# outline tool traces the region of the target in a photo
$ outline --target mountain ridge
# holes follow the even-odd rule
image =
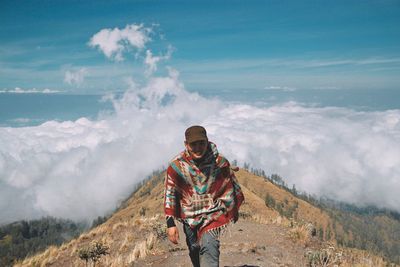
[[[387,259],[368,251],[341,246],[337,240],[341,233],[346,233],[346,228],[338,221],[334,221],[328,212],[298,197],[286,188],[273,183],[268,177],[261,177],[242,169],[236,174],[242,187],[246,200],[241,209],[239,223],[231,227],[231,235],[228,234],[221,239],[222,245],[221,256],[222,266],[334,266],[390,266]],[[42,253],[19,262],[14,266],[85,266],[85,261],[79,257],[79,252],[92,246],[97,242],[108,248],[109,254],[98,259],[96,266],[179,266],[188,266],[189,260],[183,239],[178,246],[171,245],[166,238],[165,232],[166,227],[163,215],[163,173],[155,175],[135,191],[108,220],[73,240],[58,247],[52,246]],[[343,237],[350,238],[350,233]],[[185,235],[181,232],[181,239]]]

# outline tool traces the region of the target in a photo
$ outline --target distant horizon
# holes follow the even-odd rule
[[[110,101],[103,99],[110,95],[123,96],[127,91],[119,91],[91,94],[76,93],[72,92],[53,91],[45,92],[37,90],[25,90],[21,89],[16,91],[0,91],[0,127],[14,127],[37,126],[49,120],[55,120],[59,121],[68,120],[74,120],[84,117],[93,120],[97,119],[98,115],[105,112],[115,112]],[[265,107],[290,103],[296,104],[301,106],[318,107],[339,107],[361,111],[382,111],[394,109],[400,109],[400,103],[395,100],[400,98],[400,91],[388,89],[384,90],[385,94],[380,90],[367,89],[363,90],[355,89],[346,89],[345,99],[342,95],[337,95],[336,91],[345,89],[305,89],[287,90],[284,88],[274,88],[272,89],[249,89],[239,92],[232,90],[215,91],[213,90],[193,91],[193,93],[198,93],[202,96],[211,99],[216,98],[222,101],[233,104],[238,103],[253,105],[260,107]],[[60,104],[52,104],[53,100]],[[42,109],[44,104],[47,109]],[[26,104],[21,105],[21,101]]]

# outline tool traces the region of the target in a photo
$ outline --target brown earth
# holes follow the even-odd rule
[[[294,243],[288,235],[287,228],[280,226],[271,224],[267,225],[245,220],[241,220],[237,224],[230,226],[221,239],[221,245],[220,266],[227,266],[306,266],[306,260],[305,255],[310,249],[298,243]],[[183,266],[191,266],[185,241],[181,230],[180,241],[178,245],[167,244],[168,252],[155,256],[149,256],[144,259],[137,261],[134,266]]]

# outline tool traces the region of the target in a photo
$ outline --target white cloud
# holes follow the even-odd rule
[[[127,77],[126,79],[125,77],[125,82],[128,87],[126,87],[130,90],[137,89],[138,87],[138,86],[137,82],[132,78],[134,77]]]
[[[127,91],[121,100],[113,99],[117,115],[97,121],[91,121],[83,118],[74,122],[69,121],[61,122],[50,121],[36,127],[12,128],[0,128],[0,206],[0,222],[50,215],[75,219],[91,219],[115,208],[119,201],[128,195],[136,184],[153,170],[165,166],[168,161],[183,145],[182,134],[187,124],[199,122],[211,111],[217,112],[217,104],[202,98],[195,94],[187,93],[178,79],[178,73],[171,69],[168,77],[152,77],[146,86],[139,90]],[[200,111],[190,108],[195,105],[208,106],[205,110]]]
[[[78,87],[82,85],[85,79],[85,76],[89,75],[88,74],[88,72],[86,68],[81,68],[78,70],[67,70],[65,73],[64,78],[64,82],[70,85],[74,85],[78,86]]]
[[[398,178],[400,174],[400,110],[394,110],[382,112],[357,112],[352,110],[340,108],[308,108],[299,106],[295,104],[276,106],[269,108],[257,108],[250,106],[236,105],[222,111],[222,113],[207,119],[206,124],[226,153],[242,162],[249,162],[255,167],[264,169],[268,172],[277,173],[286,178],[289,185],[296,184],[298,188],[314,194],[327,196],[334,199],[363,205],[372,204],[382,207],[386,207],[399,211],[400,198],[396,192],[400,185]]]
[[[128,196],[134,186],[153,170],[167,165],[168,161],[183,148],[184,129],[192,124],[203,124],[208,129],[210,140],[215,141],[223,154],[232,160],[237,159],[240,163],[249,162],[253,167],[262,168],[268,173],[278,173],[286,179],[289,185],[296,184],[297,188],[312,193],[359,204],[372,204],[400,211],[400,197],[398,193],[400,170],[400,109],[381,112],[359,112],[342,108],[307,108],[293,103],[285,105],[260,108],[248,105],[230,104],[203,98],[196,94],[188,93],[180,81],[178,72],[171,68],[167,77],[151,77],[145,86],[128,91],[120,98],[109,97],[115,106],[116,114],[93,122],[84,118],[75,121],[57,122],[51,121],[36,127],[14,128],[0,128],[0,222],[44,215],[50,215],[75,219],[91,219],[110,211],[124,198]]]
[[[49,94],[54,93],[58,93],[61,91],[49,89],[48,88],[40,90],[40,89],[33,88],[31,89],[23,89],[19,87],[17,87],[13,89],[6,89],[0,90],[0,93],[13,93],[17,94],[30,93],[30,94],[35,93]]]
[[[294,87],[284,86],[267,86],[265,87],[264,88],[264,89],[269,90],[279,90],[286,91],[290,92],[298,90]]]
[[[168,49],[168,51],[165,55],[157,56],[153,56],[152,52],[149,50],[146,51],[146,55],[144,63],[145,63],[147,68],[146,73],[147,76],[149,76],[154,73],[157,69],[157,66],[158,62],[171,59],[170,58],[172,53],[172,48],[171,45]]]
[[[94,47],[98,47],[99,50],[104,53],[107,58],[117,61],[123,61],[123,52],[128,50],[132,47],[136,49],[140,50],[144,49],[147,42],[151,40],[150,36],[151,28],[147,28],[142,25],[130,24],[132,25],[128,25],[123,29],[116,28],[112,29],[103,29],[94,35],[89,42],[89,46]]]

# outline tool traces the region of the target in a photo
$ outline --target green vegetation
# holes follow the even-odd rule
[[[270,208],[275,209],[276,202],[274,198],[268,193],[267,194],[265,198],[265,202],[266,206]]]
[[[250,168],[249,164],[246,164],[246,168],[251,170],[253,174],[260,176],[296,197],[305,201],[327,213],[331,219],[331,223],[324,229],[321,225],[317,225],[317,231],[318,237],[322,240],[336,240],[338,245],[370,251],[386,259],[400,265],[400,214],[392,210],[382,209],[373,206],[361,207],[346,203],[340,202],[325,198],[318,198],[309,194],[298,192],[295,185],[289,188],[282,177],[276,174],[267,176],[263,170]],[[298,203],[290,205],[288,201],[279,202],[267,193],[264,201],[267,206],[276,210],[283,216],[296,219],[296,210],[298,207]]]
[[[92,229],[102,224],[108,220],[111,216],[112,215],[107,215],[105,216],[99,216],[95,219],[93,221],[91,225],[90,229]]]
[[[293,218],[296,219],[297,217],[296,211],[298,207],[298,202],[296,201],[292,204],[291,205],[287,199],[286,200],[285,198],[283,202],[276,201],[268,192],[265,198],[265,203],[267,207],[274,209],[279,212],[280,215],[285,217],[289,219]]]
[[[50,245],[59,245],[79,235],[84,229],[84,224],[77,224],[68,220],[57,219],[49,217],[38,220],[24,221],[17,222],[2,226],[0,226],[0,266],[12,266],[15,261],[43,250]]]
[[[339,245],[350,247],[358,248],[374,252],[376,254],[380,255],[389,260],[400,264],[400,221],[388,214],[383,215],[379,213],[375,214],[370,211],[366,210],[366,213],[360,214],[349,211],[345,211],[326,207],[327,211],[336,224],[340,224],[344,229],[340,231],[336,228],[334,228],[334,234]]]

